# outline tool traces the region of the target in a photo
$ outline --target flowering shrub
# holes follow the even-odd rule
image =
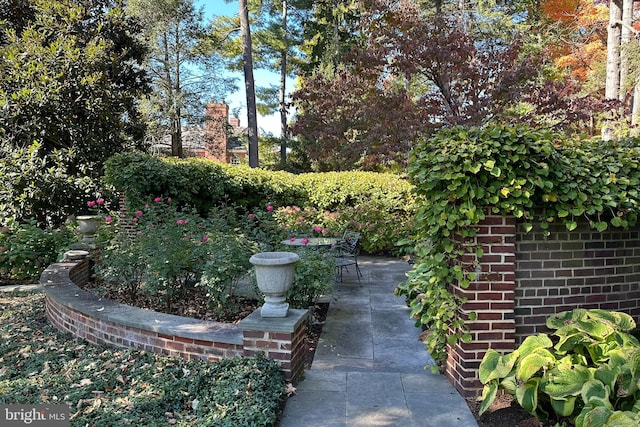
[[[326,211],[322,212],[312,207],[301,208],[297,206],[287,206],[279,208],[275,214],[275,218],[280,227],[291,233],[297,234],[301,232],[305,235],[309,235],[314,237],[331,236],[337,236],[335,230],[341,228],[337,220],[339,214]]]
[[[235,292],[238,280],[247,274],[251,268],[249,260],[252,254],[256,252],[256,245],[242,236],[222,233],[214,233],[208,240],[208,245],[210,249],[208,260],[205,265],[199,285],[206,288],[209,299],[209,306],[219,317],[226,317],[230,314],[236,312],[239,307],[239,302]]]
[[[384,206],[376,206],[369,204],[346,208],[335,212],[323,211],[308,207],[289,206],[278,209],[275,216],[280,226],[288,230],[309,230],[309,233],[315,236],[340,236],[347,230],[359,232],[362,234],[362,245],[365,252],[376,253],[391,249],[400,236],[411,236],[412,222],[411,217],[402,213],[387,211]]]
[[[151,296],[159,296],[166,304],[169,310],[173,300],[184,296],[188,288],[195,286],[201,276],[211,252],[210,232],[205,221],[193,212],[178,210],[170,198],[166,199],[155,198],[153,202],[133,212],[131,216],[115,227],[115,234],[102,249],[102,264],[96,269],[104,280],[121,284],[132,299],[138,291]],[[120,227],[127,224],[131,227]]]
[[[405,216],[401,213],[386,211],[383,206],[365,205],[359,205],[339,212],[338,217],[343,230],[350,230],[362,233],[362,246],[364,250],[369,253],[375,253],[387,250],[391,250],[395,244],[403,237],[407,238],[412,235],[413,225],[413,218],[409,216]]]
[[[275,219],[275,213],[277,212],[271,204],[267,204],[263,210],[259,209],[248,214],[245,222],[241,223],[241,231],[249,238],[258,244],[258,251],[271,251],[276,249],[282,240],[286,238],[286,232]]]
[[[146,257],[141,256],[140,243],[136,241],[136,235],[124,229],[116,229],[114,234],[110,233],[103,227],[99,231],[100,239],[97,241],[104,241],[105,245],[101,252],[100,262],[95,267],[99,277],[108,282],[118,284],[129,300],[134,301],[146,279],[147,273]]]
[[[90,211],[99,211],[100,208],[105,207],[105,201],[103,198],[99,197],[94,200],[90,200],[86,203]]]

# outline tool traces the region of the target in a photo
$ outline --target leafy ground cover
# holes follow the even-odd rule
[[[70,406],[71,426],[120,425],[136,425],[155,426],[167,424],[197,426],[274,426],[286,392],[284,379],[277,363],[264,358],[234,358],[215,363],[183,360],[140,351],[125,350],[93,345],[60,333],[48,323],[44,310],[44,296],[40,294],[0,293],[0,404],[17,403],[65,403]]]

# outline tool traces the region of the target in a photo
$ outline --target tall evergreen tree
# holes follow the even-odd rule
[[[193,0],[129,0],[129,13],[139,19],[143,26],[145,39],[150,51],[149,59],[146,65],[152,80],[153,94],[146,100],[145,108],[153,139],[159,139],[167,131],[171,136],[171,152],[173,156],[183,157],[182,136],[182,126],[201,122],[204,118],[205,105],[210,99],[225,93],[230,84],[229,79],[223,77],[221,62],[210,50],[204,50],[201,41],[205,33],[202,8],[196,9]]]

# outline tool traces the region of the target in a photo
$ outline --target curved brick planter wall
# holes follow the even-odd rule
[[[640,226],[630,230],[613,229],[600,233],[583,224],[570,233],[563,225],[552,225],[548,238],[540,232],[524,233],[513,217],[487,216],[480,225],[477,241],[482,244],[485,255],[479,261],[471,254],[461,261],[479,273],[477,280],[466,289],[453,285],[452,290],[468,300],[460,310],[460,316],[468,320],[468,312],[477,312],[477,321],[467,322],[472,334],[471,342],[448,347],[447,376],[464,397],[476,397],[483,388],[477,377],[477,370],[484,355],[489,347],[504,353],[513,351],[526,336],[548,331],[545,326],[546,318],[552,314],[577,308],[597,308],[629,313],[637,322],[640,315]]]
[[[79,288],[77,284],[86,283],[90,278],[92,267],[89,259],[74,261],[65,261],[49,266],[41,276],[40,283],[44,286],[47,318],[56,328],[93,343],[146,350],[165,355],[178,356],[188,359],[200,359],[215,362],[225,358],[261,354],[278,361],[288,381],[297,381],[304,370],[305,346],[304,340],[307,310],[291,310],[285,319],[262,319],[258,310],[237,324],[211,322],[160,313],[129,306],[110,300],[100,298]]]

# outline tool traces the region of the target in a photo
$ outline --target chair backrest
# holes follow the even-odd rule
[[[342,240],[349,243],[352,241],[359,241],[361,237],[361,233],[347,230],[348,231],[345,231],[343,235]]]
[[[340,246],[341,246],[341,251],[345,254],[354,256],[358,255],[359,250],[360,246],[360,241],[361,233],[349,231],[345,231],[343,237],[343,241]]]

